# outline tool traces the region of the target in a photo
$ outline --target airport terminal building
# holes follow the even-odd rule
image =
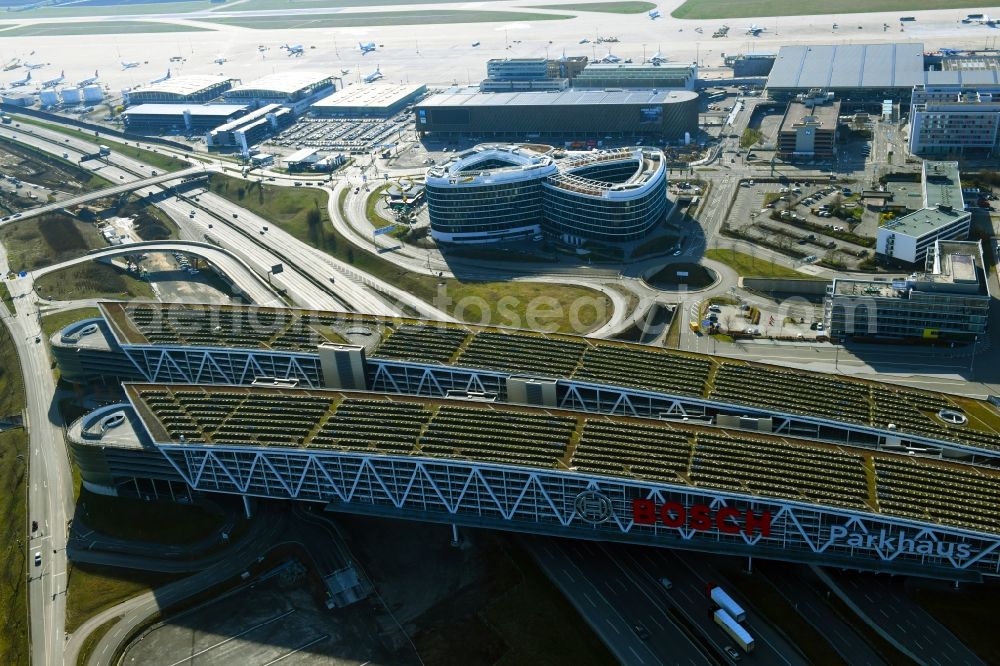
[[[897,102],[909,102],[914,86],[924,83],[924,45],[918,42],[876,44],[802,45],[781,47],[768,76],[766,87],[771,99],[785,100],[814,89],[834,93],[836,97],[846,102],[863,103],[880,103],[888,98]]]
[[[417,131],[422,135],[467,136],[515,140],[620,137],[644,137],[656,140],[680,140],[687,134],[694,136],[698,129],[698,94],[687,90],[569,90],[558,92],[481,93],[475,88],[453,88],[421,101],[415,107]]]
[[[663,220],[671,205],[666,196],[666,170],[662,152],[636,148],[593,152],[560,159],[523,147],[507,146],[481,146],[460,155],[450,162],[429,169],[426,180],[426,191],[432,238],[443,244],[491,244],[537,239],[543,234],[574,244],[587,240],[622,242],[642,238]]]

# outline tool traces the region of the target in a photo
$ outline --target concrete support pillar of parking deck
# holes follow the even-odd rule
[[[458,529],[456,524],[453,523],[451,526],[452,528],[452,539],[450,545],[454,547],[459,546],[460,542]]]
[[[242,498],[243,500],[245,515],[247,519],[251,518],[252,514],[249,499],[245,494]]]

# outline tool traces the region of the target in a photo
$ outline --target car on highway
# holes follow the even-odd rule
[[[34,553],[34,564],[36,567],[41,566],[42,562],[42,556],[40,551]]]
[[[650,637],[650,633],[643,625],[639,623],[635,623],[632,628],[636,635],[642,640],[648,640]]]
[[[741,659],[741,654],[733,647],[728,645],[724,647],[724,651],[729,658],[734,662],[739,662]]]
[[[667,590],[673,589],[672,588],[672,583],[668,578],[664,577],[660,579],[660,581],[661,585]]]
[[[682,249],[678,248],[672,254],[672,256],[678,256],[682,254]]]
[[[238,219],[238,213],[233,213],[232,217],[234,218],[232,219]]]

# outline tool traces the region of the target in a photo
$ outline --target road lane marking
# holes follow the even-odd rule
[[[605,618],[607,623],[611,626],[618,635],[622,635],[619,629],[612,623],[610,618]]]
[[[585,592],[581,594],[588,602],[591,606],[596,608],[596,604]]]
[[[304,649],[329,638],[329,635],[323,635],[318,638],[301,646],[290,652],[264,664],[263,666],[270,666]]]
[[[293,609],[253,626],[240,633],[225,639],[173,663],[169,666],[178,666],[186,662],[191,662],[194,658],[206,653],[218,647],[234,640],[256,629],[281,619],[295,612],[297,609]]]
[[[644,664],[645,662],[639,655],[632,646],[629,646],[629,650],[635,657],[639,662]]]

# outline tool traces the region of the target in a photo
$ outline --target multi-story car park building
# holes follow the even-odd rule
[[[175,104],[191,104],[208,102],[217,98],[232,87],[235,80],[221,75],[189,75],[173,77],[160,82],[139,87],[123,92],[124,101],[128,105],[134,105],[150,103]]]
[[[962,240],[968,237],[971,225],[971,214],[965,209],[959,172],[958,162],[924,161],[922,167],[923,208],[886,222],[878,228],[876,242],[876,256],[888,264],[923,265],[929,251],[937,240]]]
[[[796,95],[817,89],[835,93],[838,98],[852,103],[879,102],[887,99],[908,102],[914,86],[924,83],[923,58],[923,44],[918,42],[899,43],[782,46],[767,79],[767,94],[774,99],[790,99]]]
[[[694,90],[697,80],[697,67],[696,63],[670,62],[654,63],[590,63],[572,81],[572,87],[580,89],[603,89],[610,88],[641,89],[645,88],[658,89],[675,89]]]
[[[294,71],[271,74],[248,83],[238,85],[225,92],[223,96],[228,102],[246,104],[256,107],[275,104],[287,107],[296,115],[301,114],[315,101],[333,92],[335,88],[333,76],[318,72]]]
[[[439,242],[455,244],[488,244],[535,238],[544,233],[575,245],[585,239],[615,242],[640,239],[664,219],[669,204],[666,194],[666,171],[663,156],[659,151],[628,149],[589,153],[560,160],[517,146],[481,146],[456,157],[452,162],[429,169],[426,181],[426,192],[432,237]]]
[[[944,578],[973,579],[1000,574],[1000,532],[997,513],[1000,415],[986,402],[849,378],[781,369],[610,341],[340,313],[162,304],[101,304],[102,320],[73,325],[52,338],[67,378],[114,368],[143,375],[146,383],[127,385],[123,403],[104,407],[71,425],[69,437],[87,489],[110,494],[211,492],[322,502],[329,510],[761,557]],[[984,429],[970,425],[965,410],[973,411]]]
[[[835,155],[840,101],[835,99],[806,99],[790,101],[779,128],[778,135],[778,155],[785,158],[805,157],[812,158],[829,158]]]
[[[986,334],[991,296],[989,292],[986,270],[979,241],[939,241],[935,243],[925,272],[912,274],[908,279],[891,282],[835,278],[825,300],[826,324],[832,338],[907,338],[973,340]]]
[[[312,105],[310,110],[314,115],[322,117],[388,117],[396,114],[426,94],[427,89],[425,84],[404,84],[375,83],[362,86],[354,86],[342,89],[320,100]]]
[[[676,140],[696,133],[698,126],[698,94],[685,90],[572,90],[551,92],[481,93],[475,88],[452,88],[446,92],[429,97],[415,105],[417,132],[445,136],[471,136],[514,139],[559,138],[645,137],[657,140]]]
[[[217,126],[206,134],[206,145],[210,148],[224,149],[229,148],[237,149],[244,153],[248,152],[250,148],[294,123],[294,114],[292,109],[276,104],[268,104],[222,125]]]
[[[988,76],[993,82],[918,85],[913,90],[909,114],[910,122],[909,149],[915,155],[943,155],[996,156],[1000,150],[1000,83],[997,70],[989,70],[978,73]],[[950,74],[954,72],[928,72],[928,77],[940,74]],[[984,78],[965,73],[964,78]]]
[[[204,134],[217,127],[232,123],[248,114],[250,108],[245,105],[223,104],[169,104],[147,103],[129,107],[122,114],[124,125],[128,131],[143,134]]]

